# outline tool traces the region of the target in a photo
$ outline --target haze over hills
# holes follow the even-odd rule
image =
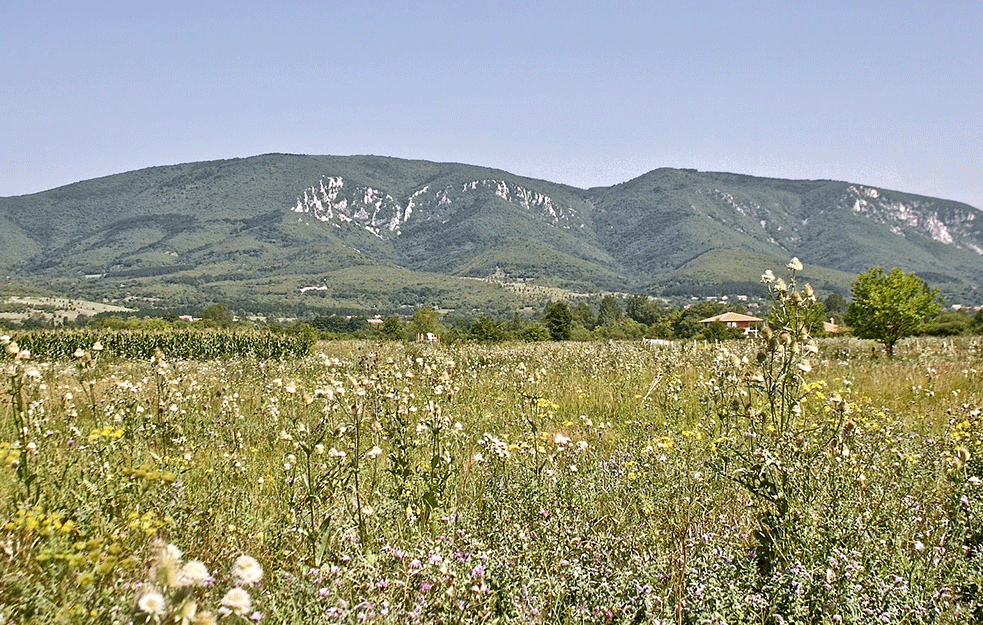
[[[846,182],[787,180],[663,168],[611,187],[582,189],[470,165],[367,156],[344,157],[271,154],[247,158],[156,167],[85,181],[35,194],[0,199],[0,271],[64,295],[141,300],[165,307],[192,306],[218,301],[249,310],[308,309],[329,312],[387,312],[422,305],[503,314],[573,292],[611,291],[671,295],[761,293],[759,277],[766,268],[779,269],[794,255],[808,264],[804,275],[820,291],[847,294],[854,275],[874,265],[914,271],[958,301],[976,302],[976,286],[983,275],[983,223],[976,208],[960,203]]]

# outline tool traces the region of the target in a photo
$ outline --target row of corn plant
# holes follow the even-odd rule
[[[150,359],[158,350],[170,359],[191,360],[205,360],[239,358],[274,359],[290,359],[304,357],[314,343],[309,337],[298,335],[279,335],[263,332],[192,331],[180,330],[158,332],[144,331],[96,331],[76,330],[54,331],[50,330],[12,333],[12,339],[22,348],[42,359],[63,360],[75,358],[80,351],[96,351],[107,356],[132,359]]]

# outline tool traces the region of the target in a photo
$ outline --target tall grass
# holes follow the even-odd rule
[[[17,346],[4,362],[0,430],[0,612],[3,622],[149,622],[184,617],[189,622],[357,622],[962,623],[980,621],[981,555],[981,350],[974,342],[924,341],[891,361],[874,359],[862,344],[834,338],[821,344],[799,377],[788,448],[763,462],[800,463],[777,472],[735,463],[735,440],[754,449],[736,415],[761,344],[731,341],[726,350],[691,342],[662,348],[633,343],[462,345],[321,343],[309,355],[278,360],[145,358],[36,359]],[[783,513],[750,478],[794,472],[798,494]],[[265,569],[262,578],[246,586],[234,563],[245,553]],[[768,539],[763,534],[777,514],[788,524]],[[834,417],[843,419],[821,442],[816,433]],[[769,540],[777,556],[760,566]],[[180,576],[187,565],[208,578]]]

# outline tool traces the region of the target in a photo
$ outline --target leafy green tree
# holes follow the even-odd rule
[[[224,304],[219,303],[208,306],[201,315],[203,320],[219,327],[226,328],[232,325],[234,318],[232,311]]]
[[[617,340],[632,339],[638,339],[645,335],[645,326],[629,318],[625,318],[613,323],[609,323],[598,327],[595,331],[595,335],[601,338]]]
[[[845,320],[856,336],[877,341],[884,345],[888,357],[892,357],[895,344],[900,340],[913,334],[919,326],[939,314],[942,298],[936,289],[929,289],[923,281],[912,273],[906,273],[896,267],[886,275],[881,267],[872,267],[868,272],[859,274],[852,287],[853,300],[848,309]]]
[[[505,336],[505,331],[500,322],[491,319],[485,316],[479,316],[471,325],[470,332],[473,338],[481,343],[489,343],[504,340]]]
[[[610,325],[617,324],[621,317],[622,309],[618,300],[611,296],[606,296],[601,300],[598,316],[598,321],[600,325]]]
[[[629,297],[625,304],[625,314],[631,318],[642,323],[639,318],[641,315],[641,311],[648,302],[648,296],[643,294],[637,294]]]
[[[645,335],[650,338],[656,338],[667,339],[674,338],[673,329],[677,319],[681,316],[681,312],[671,309],[662,309],[666,314],[654,320],[646,326],[648,329]]]
[[[405,339],[405,330],[402,322],[398,317],[390,316],[385,318],[381,326],[380,333],[383,338],[390,340],[401,340]]]
[[[699,336],[705,340],[714,341],[723,341],[732,338],[732,334],[725,324],[719,321],[715,321],[706,325],[700,333]]]
[[[828,295],[823,302],[825,309],[831,313],[844,313],[848,308],[848,303],[844,297],[838,293],[835,292]]]
[[[539,322],[533,322],[526,325],[517,332],[517,337],[526,342],[539,342],[548,340],[551,338],[550,331]]]
[[[970,324],[970,328],[974,334],[983,334],[983,307],[973,315]]]
[[[429,333],[436,335],[440,335],[443,328],[439,314],[432,308],[428,306],[416,311],[410,325],[410,330],[413,336],[425,335]]]
[[[574,322],[579,323],[585,330],[593,330],[597,325],[597,318],[586,303],[580,301],[576,306],[572,307],[570,311]]]
[[[358,331],[363,329],[366,323],[365,319],[358,317],[347,317],[336,315],[329,316],[316,316],[309,324],[323,332],[338,334],[353,334]]]
[[[567,305],[561,302],[553,302],[548,306],[543,320],[551,338],[556,341],[569,340],[571,335],[572,317],[571,313]]]
[[[954,336],[966,334],[969,332],[972,319],[965,313],[961,311],[949,310],[942,310],[935,320],[921,329],[922,333],[932,336]]]
[[[674,314],[672,309],[661,305],[657,302],[649,299],[647,295],[633,295],[626,303],[625,311],[627,316],[644,325],[650,326],[654,323],[664,323]]]

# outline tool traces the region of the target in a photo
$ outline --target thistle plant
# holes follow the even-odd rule
[[[93,416],[97,415],[97,401],[95,389],[100,376],[96,369],[98,358],[103,349],[102,343],[97,340],[91,345],[90,352],[78,347],[73,354],[76,366],[78,381],[88,402],[89,407]]]
[[[720,354],[715,390],[710,402],[717,429],[715,444],[718,452],[711,462],[719,474],[741,486],[752,498],[758,525],[754,532],[757,564],[760,572],[768,574],[791,559],[798,545],[796,533],[806,506],[821,484],[817,461],[837,438],[849,406],[838,394],[831,395],[829,409],[808,410],[804,401],[809,389],[805,379],[814,367],[809,359],[818,353],[818,344],[809,334],[810,309],[817,301],[809,283],[798,289],[796,274],[803,267],[795,257],[787,265],[790,274],[787,282],[769,270],[762,276],[772,298],[773,308],[750,359],[727,352]]]
[[[276,414],[289,425],[280,430],[279,438],[283,446],[283,480],[280,492],[288,509],[292,511],[299,532],[304,536],[309,562],[315,566],[321,566],[328,552],[331,538],[345,520],[342,516],[344,494],[349,491],[358,465],[348,448],[352,440],[349,423],[335,423],[346,404],[343,400],[347,390],[341,383],[332,379],[326,388],[317,388],[313,394],[303,391],[299,393],[295,383],[289,381],[285,386],[286,400]]]
[[[35,429],[30,422],[28,395],[32,382],[40,378],[40,370],[30,362],[31,354],[29,350],[21,349],[16,342],[5,335],[0,343],[5,352],[12,357],[12,362],[4,366],[4,376],[9,384],[8,394],[14,429],[12,446],[9,442],[3,458],[15,469],[17,480],[22,489],[13,494],[18,503],[36,504],[41,497],[39,477],[33,466],[30,452],[35,444],[31,441]]]
[[[435,511],[446,506],[445,494],[459,468],[452,451],[452,440],[460,431],[460,423],[452,424],[448,412],[454,401],[458,390],[453,379],[455,361],[429,362],[420,355],[412,361],[413,367],[405,372],[396,372],[392,379],[381,381],[373,397],[372,408],[375,420],[389,439],[388,472],[392,479],[395,499],[400,508],[406,511],[405,517],[421,526],[427,525]],[[417,378],[421,386],[411,389],[407,382]]]

